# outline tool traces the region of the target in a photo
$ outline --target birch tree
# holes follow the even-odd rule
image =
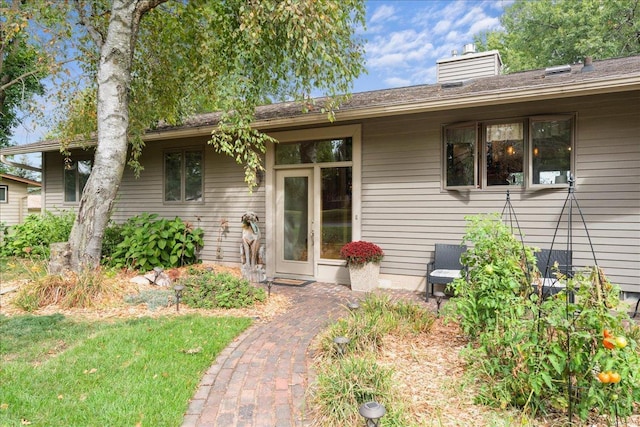
[[[256,106],[266,98],[297,100],[308,106],[314,91],[326,93],[328,101],[322,106],[329,115],[349,91],[353,80],[363,71],[363,45],[356,35],[356,25],[365,25],[363,0],[195,0],[191,1],[137,0],[88,1],[74,0],[75,12],[69,15],[82,25],[95,50],[87,43],[78,47],[86,61],[87,70],[95,72],[97,143],[92,170],[83,192],[70,238],[72,268],[77,271],[98,266],[100,259],[103,234],[108,222],[127,161],[139,170],[144,166],[136,162],[142,147],[142,134],[160,120],[169,123],[177,123],[204,106],[215,106],[223,112],[220,124],[211,141],[217,150],[232,157],[245,168],[245,178],[249,187],[255,184],[255,172],[262,167],[260,160],[269,138],[251,128]],[[85,88],[85,94],[91,93],[91,88]]]

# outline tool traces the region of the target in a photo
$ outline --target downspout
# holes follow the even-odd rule
[[[10,166],[22,169],[24,169],[36,172],[42,172],[42,168],[38,168],[25,164],[17,163],[7,160],[5,155],[1,154],[0,155],[0,163]]]

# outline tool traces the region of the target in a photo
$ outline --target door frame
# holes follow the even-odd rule
[[[314,210],[313,215],[315,219],[312,230],[316,243],[320,238],[320,191],[319,166],[314,164],[304,165],[285,165],[275,166],[274,144],[268,144],[265,159],[265,242],[267,258],[266,269],[266,275],[273,278],[276,274],[275,262],[276,250],[276,170],[312,168],[313,172],[313,186],[312,193]],[[352,137],[352,240],[360,240],[361,236],[361,164],[362,160],[361,124],[348,125],[267,133],[281,143],[296,142]],[[320,244],[313,244],[313,277],[302,277],[333,283],[348,283],[348,273],[343,260],[324,259],[320,258]],[[288,274],[287,277],[296,278],[296,274]]]
[[[314,167],[307,165],[307,167],[280,169],[274,170],[276,182],[275,188],[276,200],[275,206],[276,212],[276,219],[274,239],[275,254],[272,258],[274,262],[276,274],[280,274],[310,277],[315,276],[315,248],[317,238],[315,232],[315,203],[314,196],[315,192],[314,183]],[[284,247],[283,243],[284,227],[283,221],[285,217],[283,195],[284,197],[284,178],[308,178],[307,187],[307,261],[286,260],[284,257]]]

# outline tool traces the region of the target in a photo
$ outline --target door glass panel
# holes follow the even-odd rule
[[[336,259],[340,259],[340,249],[346,243],[351,241],[352,231],[351,223],[352,213],[351,195],[352,181],[352,167],[331,167],[333,168],[322,168],[321,228],[321,258]]]
[[[284,259],[291,261],[308,261],[308,249],[308,206],[309,183],[307,177],[284,177],[284,230],[283,237]]]
[[[324,163],[331,162],[348,161],[352,160],[352,138],[343,138],[339,139],[316,141],[310,141],[288,144],[275,144],[276,155],[276,165],[295,164]]]

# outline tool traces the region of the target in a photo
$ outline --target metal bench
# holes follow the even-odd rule
[[[545,298],[555,294],[566,287],[565,283],[558,280],[555,273],[559,272],[567,277],[571,277],[572,273],[572,251],[568,250],[542,249],[540,252],[535,254],[537,262],[537,267],[541,275],[541,283],[534,283],[534,286],[542,285],[542,296]],[[558,269],[554,268],[557,262]]]
[[[464,268],[460,261],[460,257],[467,249],[465,245],[441,244],[435,244],[434,260],[427,264],[427,268],[425,297],[428,302],[430,295],[435,295],[433,291],[435,284],[442,285],[446,285],[450,283],[455,279],[461,277],[461,273]]]

